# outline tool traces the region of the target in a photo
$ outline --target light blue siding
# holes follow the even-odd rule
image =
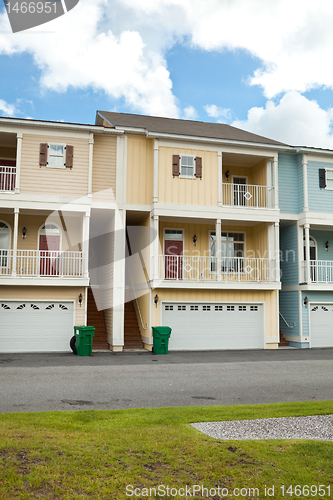
[[[302,155],[295,155],[283,153],[278,154],[278,166],[279,188],[279,205],[281,213],[286,213],[297,214],[303,211],[303,182],[302,159]]]
[[[289,291],[285,292],[281,291],[279,295],[279,308],[280,312],[285,319],[287,323],[291,326],[295,323],[295,327],[289,328],[280,316],[280,329],[282,333],[286,336],[299,336],[299,310],[298,291]]]
[[[298,284],[298,262],[297,239],[297,224],[295,223],[288,226],[281,228],[280,233],[280,257],[281,277],[281,281],[283,286],[288,285],[293,285]]]
[[[313,230],[310,227],[310,235],[316,240],[317,244],[317,260],[333,260],[333,232]],[[328,251],[325,250],[325,244],[328,240],[329,246]]]
[[[309,210],[313,212],[322,212],[333,213],[333,190],[319,189],[319,169],[324,168],[333,168],[333,163],[317,162],[309,161],[307,170],[308,174],[308,190]]]
[[[309,335],[309,306],[304,306],[303,302],[305,297],[307,297],[309,302],[333,302],[333,291],[303,291],[302,294],[302,335],[306,337]]]

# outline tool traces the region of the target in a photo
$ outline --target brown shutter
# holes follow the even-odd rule
[[[46,166],[47,164],[48,143],[41,143],[40,146],[40,160],[39,162],[40,166]]]
[[[196,177],[198,178],[202,178],[202,158],[200,157],[196,157]]]
[[[72,169],[73,165],[73,159],[74,147],[69,145],[66,145],[66,161],[65,165],[67,169],[68,168]]]
[[[179,155],[173,155],[173,164],[172,175],[175,176],[179,176],[179,163],[180,159]]]

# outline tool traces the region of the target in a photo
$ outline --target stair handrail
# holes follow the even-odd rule
[[[289,325],[288,323],[281,313],[280,311],[279,314],[283,320],[285,324],[286,324],[288,328],[294,328],[296,325],[294,321],[293,325]]]
[[[129,270],[127,270],[130,281],[132,288],[135,302],[136,302],[137,309],[139,313],[140,318],[142,326],[142,327],[145,331],[147,329],[147,325],[148,324],[144,325],[143,321],[139,304],[136,296],[135,289],[131,276],[131,274]]]

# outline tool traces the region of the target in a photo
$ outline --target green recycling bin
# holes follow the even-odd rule
[[[153,350],[154,354],[167,354],[168,352],[168,348],[169,340],[171,333],[172,329],[170,327],[164,326],[159,326],[157,327],[152,327],[153,335]]]
[[[91,326],[74,326],[74,334],[76,343],[76,347],[77,355],[82,356],[90,356],[92,353],[93,336],[94,338],[95,327]]]

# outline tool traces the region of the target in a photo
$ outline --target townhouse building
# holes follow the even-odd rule
[[[311,148],[295,148],[294,154],[280,154],[279,162],[281,229],[281,275],[282,289],[280,295],[280,308],[281,330],[291,346],[302,348],[315,347],[333,347],[333,244],[333,151]]]
[[[297,148],[226,125],[99,111],[94,125],[0,118],[0,352],[68,351],[74,325],[90,324],[96,327],[93,349],[121,350],[138,347],[151,350],[153,345],[152,326],[167,325],[172,328],[169,350],[278,349],[281,331],[292,347],[332,347],[331,318],[333,311],[333,250],[331,213],[333,209],[333,151],[308,148]]]

